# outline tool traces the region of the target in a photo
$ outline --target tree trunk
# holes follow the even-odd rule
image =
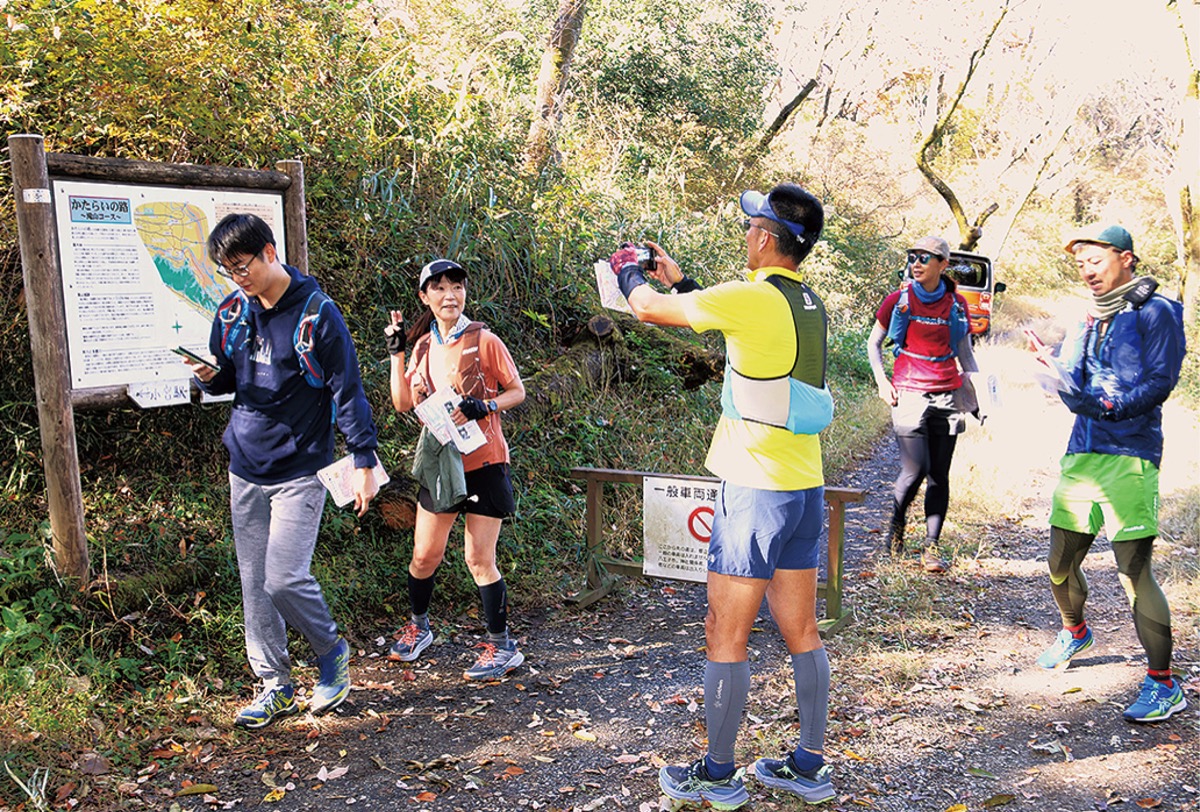
[[[919,147],[915,157],[918,168],[937,192],[947,203],[955,220],[960,236],[959,250],[972,251],[978,243],[982,235],[983,224],[998,208],[998,204],[993,203],[978,216],[974,224],[969,223],[967,215],[954,192],[932,167],[932,161],[959,105],[978,65],[1008,11],[1008,2],[1004,6],[981,46],[971,54],[966,74],[956,92]],[[941,82],[944,77],[939,77],[939,105],[941,94]]]
[[[537,94],[533,118],[527,139],[524,158],[524,171],[531,176],[539,173],[552,161],[557,161],[559,156],[555,147],[555,134],[562,115],[562,107],[574,51],[580,37],[585,14],[586,0],[560,0],[558,14],[542,57],[537,84]]]
[[[1178,199],[1182,242],[1180,295],[1185,309],[1185,318],[1189,324],[1196,321],[1200,304],[1200,72],[1197,68],[1180,4],[1175,2],[1174,6],[1188,61],[1188,74],[1182,106],[1179,145],[1175,164],[1182,177]]]

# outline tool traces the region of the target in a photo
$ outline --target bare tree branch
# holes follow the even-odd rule
[[[979,63],[1009,10],[1009,4],[1007,0],[982,44],[971,54],[966,73],[946,108],[920,145],[915,156],[918,168],[937,192],[947,203],[958,227],[960,238],[960,249],[972,251],[982,235],[982,224],[998,206],[994,205],[978,218],[975,225],[970,225],[960,202],[954,192],[932,167],[932,161],[969,84]]]
[[[755,151],[760,154],[766,152],[771,143],[787,123],[794,112],[814,90],[817,84],[817,78],[811,78],[797,94],[788,103],[783,106],[773,121],[766,129],[755,146]]]

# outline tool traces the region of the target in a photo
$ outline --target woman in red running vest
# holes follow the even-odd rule
[[[876,321],[866,346],[880,397],[891,407],[893,428],[902,463],[895,484],[889,548],[893,555],[904,554],[907,512],[924,479],[926,530],[920,560],[926,572],[945,573],[948,564],[937,556],[936,548],[949,504],[949,472],[958,434],[965,430],[965,411],[980,415],[969,376],[978,369],[971,347],[966,300],[956,292],[954,282],[943,274],[949,263],[949,245],[941,237],[927,236],[916,241],[907,253],[911,280],[906,279],[901,288],[885,298],[876,313]],[[891,380],[884,367],[882,349],[885,339],[891,339],[895,356]]]

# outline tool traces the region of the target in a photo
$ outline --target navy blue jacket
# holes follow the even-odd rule
[[[1154,293],[1139,308],[1131,304],[1114,316],[1107,331],[1100,336],[1099,324],[1088,318],[1064,344],[1059,359],[1072,374],[1079,393],[1059,395],[1076,416],[1066,453],[1096,453],[1140,457],[1160,467],[1163,446],[1161,407],[1178,381],[1186,347],[1181,304]]]
[[[221,371],[202,387],[211,394],[236,393],[223,441],[230,453],[230,472],[255,484],[275,484],[313,474],[333,460],[335,423],[345,438],[347,450],[354,455],[355,466],[367,468],[375,466],[376,430],[362,385],[355,349],[342,315],[331,300],[324,306],[315,333],[315,355],[324,373],[324,386],[316,389],[305,380],[294,345],[295,330],[311,293],[320,289],[316,280],[284,265],[292,281],[274,308],[264,309],[255,297],[248,297],[248,340],[239,348],[231,348],[232,358],[226,358],[221,346],[222,324],[215,317],[210,337],[210,350],[220,363]],[[235,291],[225,301],[240,294]]]

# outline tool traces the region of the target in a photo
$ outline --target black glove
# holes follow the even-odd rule
[[[487,405],[481,400],[477,398],[469,396],[465,396],[459,405],[459,409],[465,417],[471,420],[477,420],[485,418],[489,413]]]
[[[1075,393],[1059,392],[1060,398],[1067,406],[1072,413],[1095,420],[1115,420],[1111,405],[1101,402],[1093,396],[1082,393]]]
[[[619,271],[618,276],[618,286],[624,296],[628,300],[630,294],[636,287],[647,284],[647,281],[640,266],[635,263],[633,264],[625,264]]]
[[[384,328],[387,351],[391,355],[398,355],[406,352],[406,335],[404,329],[403,324],[389,324]]]

